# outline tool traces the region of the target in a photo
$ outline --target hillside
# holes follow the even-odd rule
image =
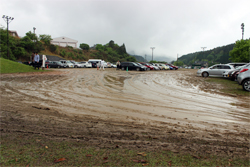
[[[188,65],[197,64],[201,64],[207,62],[208,64],[223,63],[227,63],[231,62],[229,59],[229,53],[232,49],[233,50],[235,44],[229,44],[229,45],[218,47],[210,50],[197,52],[184,55],[179,58],[178,57],[178,61],[182,61],[184,64]]]
[[[125,43],[120,46],[113,41],[112,40],[108,43],[103,45],[104,44],[96,44],[94,47],[90,48],[88,44],[83,44],[85,43],[80,44],[80,48],[74,48],[70,46],[64,47],[57,46],[50,43],[52,39],[50,35],[43,34],[38,36],[30,31],[25,34],[27,35],[21,38],[17,38],[12,36],[7,37],[7,30],[0,29],[1,49],[1,57],[12,60],[26,61],[30,61],[30,59],[32,52],[36,52],[40,55],[44,54],[47,55],[56,56],[62,59],[72,60],[79,61],[85,61],[91,58],[94,59],[103,59],[108,62],[125,61],[137,61],[134,57],[129,55],[126,51]],[[8,53],[7,38],[10,44]]]

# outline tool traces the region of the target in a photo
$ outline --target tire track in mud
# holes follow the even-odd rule
[[[1,98],[5,102],[12,100],[15,105],[11,107],[8,103],[1,104],[1,122],[1,132],[8,133],[38,134],[53,138],[72,140],[78,140],[102,147],[112,147],[117,144],[127,148],[135,147],[140,148],[144,147],[150,149],[164,149],[188,152],[196,151],[201,153],[208,151],[214,154],[226,154],[228,151],[234,154],[245,156],[249,154],[249,131],[247,128],[249,125],[249,117],[243,122],[222,123],[218,121],[208,121],[203,117],[210,116],[213,118],[221,117],[225,114],[231,115],[229,106],[224,109],[212,102],[217,100],[223,102],[232,98],[214,99],[213,95],[206,94],[194,91],[188,86],[178,89],[178,85],[170,86],[176,82],[178,78],[184,74],[175,75],[175,73],[167,71],[161,72],[141,72],[107,71],[103,72],[92,70],[73,69],[62,77],[57,76],[41,77],[31,76],[33,77],[4,78],[0,83]],[[187,105],[199,106],[203,106],[209,111],[203,111],[193,110]],[[33,108],[30,104],[39,104],[41,109]],[[233,116],[225,118],[231,121],[235,121],[231,117],[237,117],[237,113]],[[201,101],[203,97],[208,97],[208,102]],[[247,111],[243,109],[240,109],[240,116]],[[184,96],[196,95],[190,99],[186,99]],[[218,110],[215,115],[212,115],[214,109]],[[43,110],[44,107],[49,107],[49,111]],[[178,101],[183,103],[182,106],[178,106]],[[196,116],[200,116],[195,120],[190,119]],[[31,120],[40,120],[37,122],[28,122]],[[13,114],[9,117],[12,112],[18,112],[18,114]],[[26,127],[22,131],[22,124]],[[171,81],[167,80],[172,77]]]

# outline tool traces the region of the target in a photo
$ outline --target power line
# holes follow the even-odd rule
[[[203,50],[203,51],[208,47],[201,47]]]

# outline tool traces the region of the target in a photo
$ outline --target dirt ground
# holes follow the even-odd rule
[[[17,133],[21,135],[39,135],[56,140],[75,140],[99,148],[120,148],[153,150],[169,150],[175,153],[184,153],[214,155],[239,157],[249,157],[249,104],[249,97],[237,97],[219,93],[220,85],[206,83],[203,78],[195,76],[196,70],[153,71],[142,72],[130,71],[118,71],[109,68],[102,72],[95,69],[57,69],[52,72],[42,73],[2,74],[0,88],[1,135]],[[244,103],[246,105],[234,105]]]

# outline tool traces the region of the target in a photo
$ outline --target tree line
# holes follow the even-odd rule
[[[89,47],[89,45],[85,43],[81,43],[79,48],[74,48],[70,46],[65,47],[61,47],[56,45],[50,44],[52,39],[50,35],[43,34],[38,36],[30,31],[26,33],[25,37],[20,38],[18,37],[14,37],[9,35],[9,47],[8,49],[7,42],[7,30],[0,29],[0,37],[1,41],[0,45],[1,51],[1,57],[8,59],[8,55],[7,54],[9,49],[9,60],[19,60],[30,61],[30,57],[33,52],[38,52],[39,54],[43,54],[59,56],[65,59],[80,61],[85,61],[89,59],[103,59],[110,62],[116,62],[117,60],[124,61],[136,61],[136,59],[132,56],[127,53],[126,50],[125,43],[120,46],[112,40],[108,43],[104,45],[100,44],[97,44],[93,47]]]
[[[179,65],[180,66],[185,64],[186,65],[190,66],[196,64],[203,64],[207,63],[209,67],[210,66],[214,64],[218,64],[221,63],[223,64],[233,62],[249,62],[250,56],[250,39],[245,39],[247,40],[239,40],[235,42],[235,43],[220,47],[215,48],[210,50],[197,52],[184,55],[177,60],[179,61],[174,62],[175,65]]]

